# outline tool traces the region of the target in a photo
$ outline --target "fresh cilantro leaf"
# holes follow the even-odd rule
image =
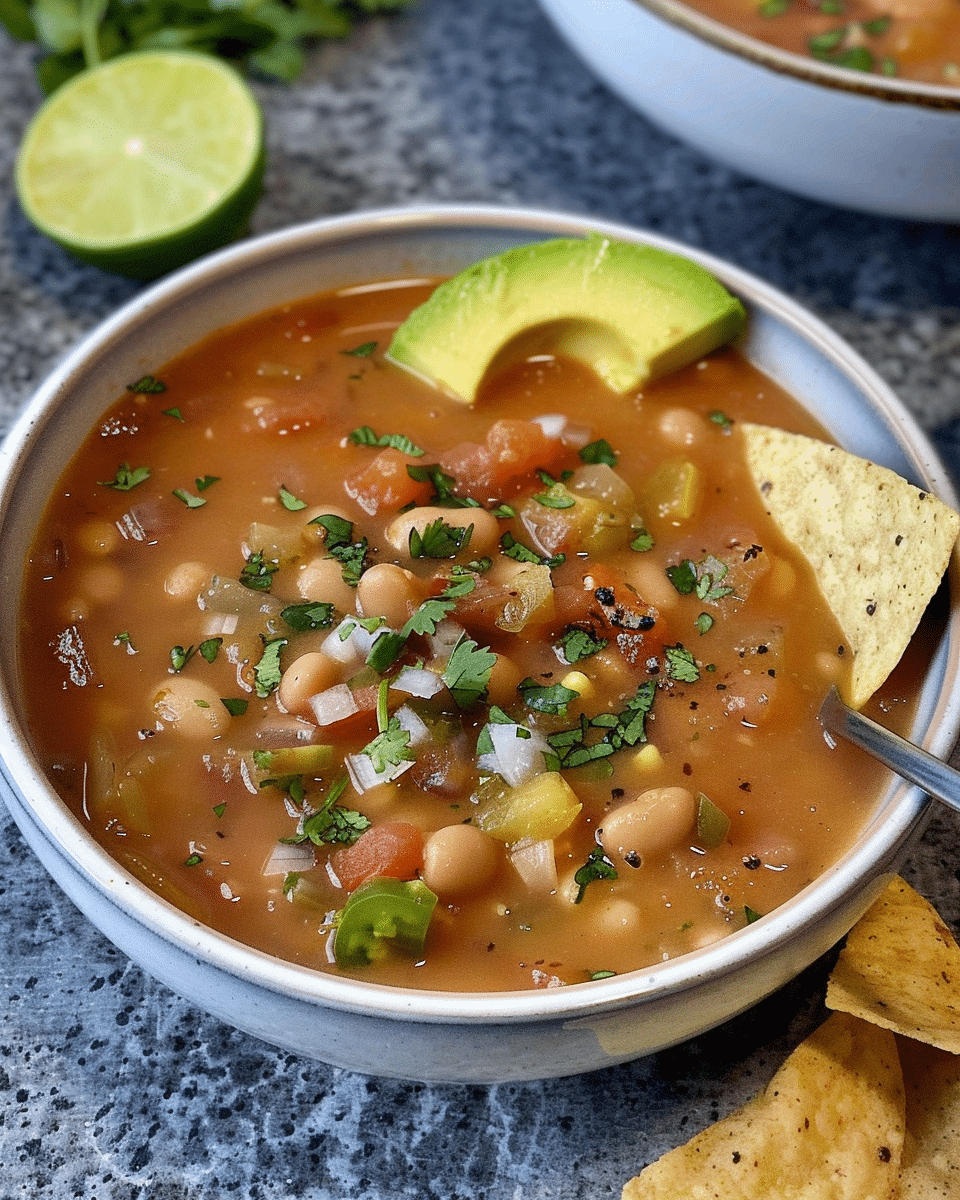
[[[546,686],[538,685],[534,679],[528,677],[517,686],[526,707],[539,712],[560,715],[566,714],[568,704],[579,697],[579,693],[561,684],[557,684]]]
[[[548,743],[557,756],[560,769],[569,769],[602,759],[627,746],[631,747],[646,741],[645,720],[652,707],[656,692],[656,685],[651,679],[640,684],[635,694],[620,713],[601,713],[591,717],[582,714],[578,725],[566,730],[559,730],[547,736]]]
[[[732,426],[733,422],[726,414],[719,410],[714,410],[709,415],[710,421],[725,430],[729,430]]]
[[[261,657],[254,670],[256,693],[260,698],[264,698],[272,693],[279,685],[282,674],[280,663],[280,654],[288,639],[284,637],[277,637],[264,642],[264,648]]]
[[[232,716],[243,716],[247,711],[249,702],[244,698],[221,698],[221,702],[230,714]]]
[[[617,467],[617,457],[609,443],[604,439],[599,439],[586,445],[580,449],[579,455],[583,462],[590,464],[603,464],[613,467]]]
[[[193,509],[201,507],[206,504],[206,500],[201,497],[195,496],[184,488],[174,489],[172,494],[189,508]]]
[[[380,675],[384,675],[402,654],[408,639],[402,632],[385,631],[378,636],[371,647],[365,663]]]
[[[406,469],[408,474],[414,481],[429,483],[433,486],[435,492],[427,503],[442,507],[480,507],[478,502],[468,497],[464,498],[456,495],[454,490],[457,485],[457,479],[443,472],[439,464],[420,465],[416,464],[408,464]]]
[[[162,411],[162,415],[169,416],[183,423],[185,420],[180,409],[177,407],[172,407]]]
[[[474,529],[474,525],[464,526],[449,525],[440,518],[426,526],[422,533],[415,528],[411,529],[409,537],[409,549],[412,558],[452,558],[463,548],[468,545]]]
[[[201,642],[198,647],[198,651],[207,662],[212,664],[216,659],[223,641],[223,637],[211,637]]]
[[[692,593],[696,585],[697,579],[696,565],[692,560],[686,559],[680,563],[667,567],[666,572],[668,578],[678,593],[684,595]]]
[[[201,864],[203,860],[201,855],[197,853],[193,853],[184,860],[184,866],[191,867],[196,866]]]
[[[575,499],[562,483],[554,483],[547,491],[534,494],[533,499],[542,506],[557,510],[569,509],[575,505]]]
[[[311,520],[309,524],[317,525],[325,530],[325,542],[328,549],[338,547],[349,546],[353,541],[353,523],[346,519],[335,514],[321,514]]]
[[[493,515],[499,519],[509,519],[516,517],[516,512],[513,507],[506,503],[502,503],[492,510]]]
[[[463,709],[468,709],[485,698],[492,670],[498,658],[489,648],[480,649],[475,641],[464,634],[455,645],[444,670],[442,677],[458,706]]]
[[[212,810],[218,818],[222,818],[227,807],[226,802],[222,802],[212,806]]]
[[[618,877],[616,869],[611,861],[606,855],[602,847],[598,845],[590,853],[586,861],[574,874],[574,881],[578,886],[578,891],[574,901],[575,905],[581,903],[587,886],[592,882],[604,879],[615,881]]]
[[[307,602],[301,604],[289,605],[281,610],[280,616],[290,628],[300,632],[324,628],[328,628],[332,625],[335,613],[335,607],[332,603],[324,602]]]
[[[595,654],[607,646],[607,640],[599,637],[591,631],[571,625],[565,628],[560,637],[559,642],[565,661],[570,665]]]
[[[747,905],[744,905],[744,914],[748,925],[753,923],[760,919],[763,914],[759,912]]]
[[[258,785],[260,789],[273,788],[285,793],[297,804],[303,804],[306,795],[304,783],[304,778],[302,774],[295,774],[286,776],[271,778],[260,781]],[[288,840],[292,842],[305,840],[301,837],[289,839],[280,839],[284,842]]]
[[[542,557],[515,539],[511,533],[505,532],[500,539],[500,548],[502,553],[515,561],[545,565],[551,568],[559,565],[565,561],[566,555],[561,553],[551,558]]]
[[[714,623],[714,618],[707,613],[704,612],[699,614],[694,623],[699,633],[702,635],[708,632]]]
[[[107,481],[98,481],[98,485],[109,487],[119,491],[127,491],[131,490],[148,479],[151,473],[148,467],[131,468],[127,462],[123,462],[118,468],[113,480]]]
[[[148,395],[151,394],[161,394],[167,391],[166,384],[151,374],[146,374],[133,383],[127,385],[126,390],[132,393]]]
[[[641,527],[634,529],[634,535],[630,542],[630,549],[638,552],[646,552],[652,549],[655,544],[653,537],[645,527]]]
[[[368,544],[366,537],[353,541],[353,523],[334,514],[322,514],[308,522],[321,526],[326,532],[326,547],[329,556],[340,562],[342,578],[350,586],[356,586],[366,567]]]
[[[118,646],[122,645],[125,647],[128,654],[137,654],[136,648],[133,644],[129,633],[125,631],[115,635],[113,644]]]
[[[350,349],[342,350],[340,353],[346,356],[364,358],[369,357],[374,353],[377,348],[378,343],[375,341],[368,341]]]
[[[399,719],[395,715],[388,720],[385,727],[361,752],[369,757],[376,775],[382,774],[404,761],[414,761],[415,757],[410,747],[410,734],[400,726]]]
[[[667,677],[679,682],[691,683],[699,680],[700,672],[692,653],[678,643],[676,646],[665,646],[664,651],[666,662]]]
[[[377,435],[370,426],[362,426],[350,432],[348,439],[355,444],[377,447],[389,447],[394,448],[412,457],[423,457],[426,452],[405,435],[392,433]]]
[[[185,649],[183,646],[178,645],[171,648],[169,655],[172,669],[174,673],[178,673],[182,671],[196,652],[196,647],[192,645]]]
[[[213,476],[208,474],[195,479],[195,485],[200,494],[217,482],[221,481],[221,477]]]
[[[733,594],[733,588],[722,584],[729,570],[728,565],[711,554],[697,563],[685,558],[681,563],[667,567],[666,574],[677,591],[684,595],[694,593],[703,601],[715,603],[727,596]]]
[[[265,559],[262,551],[255,551],[249,555],[239,577],[239,582],[252,591],[269,592],[272,585],[273,576],[279,569],[279,563],[275,560],[269,560]]]
[[[306,502],[298,498],[283,485],[281,485],[278,492],[278,496],[284,508],[288,511],[299,511],[307,507]]]

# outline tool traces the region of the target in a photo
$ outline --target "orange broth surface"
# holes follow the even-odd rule
[[[827,687],[844,669],[843,642],[805,564],[771,526],[743,465],[737,422],[745,419],[818,435],[809,415],[736,352],[726,348],[630,397],[616,396],[576,363],[540,356],[514,363],[490,381],[472,408],[443,397],[383,358],[392,330],[431,288],[398,283],[325,295],[284,307],[215,334],[121,397],[93,431],[56,487],[27,566],[21,618],[23,672],[32,737],[55,787],[117,862],[199,922],[301,965],[391,984],[464,991],[569,985],[659,962],[712,942],[770,911],[805,886],[849,848],[875,803],[883,775],[851,747],[829,748],[815,716]],[[472,498],[480,507],[442,507],[417,556],[390,526],[410,506],[434,506],[437,487],[449,503]],[[357,891],[367,899],[352,949],[333,962],[333,931]],[[888,711],[913,685],[902,675],[886,687]],[[458,549],[441,539],[471,519],[476,528]],[[367,443],[402,434],[423,454]],[[389,629],[398,634],[390,657],[373,650]],[[427,680],[434,695],[410,695],[409,679]],[[398,909],[413,925],[390,926]]]
[[[687,0],[691,7],[745,34],[788,51],[867,72],[960,87],[960,0]]]

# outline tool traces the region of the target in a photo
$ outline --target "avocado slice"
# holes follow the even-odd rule
[[[735,336],[745,324],[744,307],[705,269],[683,257],[650,246],[616,241],[596,233],[583,239],[563,238],[517,247],[477,263],[437,287],[428,300],[413,311],[395,333],[386,356],[458,400],[473,404],[481,383],[495,359],[522,334],[523,353],[546,352],[565,354],[594,370],[612,390],[622,394],[692,362]]]

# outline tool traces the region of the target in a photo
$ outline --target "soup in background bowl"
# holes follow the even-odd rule
[[[895,217],[954,223],[960,220],[960,200],[955,183],[960,162],[960,94],[948,46],[937,47],[927,66],[918,42],[930,40],[931,23],[921,17],[910,28],[923,27],[914,49],[896,50],[905,40],[899,9],[889,24],[880,16],[864,30],[855,18],[867,8],[858,2],[854,15],[834,15],[827,3],[820,10],[792,4],[783,16],[759,16],[761,7],[773,13],[788,7],[774,3],[742,8],[743,20],[733,20],[729,0],[707,0],[690,6],[673,0],[598,0],[586,7],[574,0],[540,0],[558,30],[601,80],[659,126],[719,161],[763,181],[810,198],[861,211]],[[802,28],[783,43],[777,37],[778,22]],[[897,53],[905,61],[897,74],[894,66]],[[907,67],[916,58],[918,75],[912,76]],[[960,26],[960,17],[949,13],[950,26]],[[805,22],[823,23],[808,31]]]
[[[484,801],[477,735],[513,725],[559,749],[581,715],[571,693],[610,676],[609,715],[639,693],[651,648],[632,658],[621,617],[599,629],[570,611],[506,629],[480,605],[462,617],[458,634],[508,659],[510,679],[481,711],[414,694],[388,696],[361,658],[301,698],[276,686],[301,658],[351,646],[359,619],[369,640],[384,635],[376,601],[350,615],[350,591],[315,629],[237,627],[225,592],[267,602],[270,617],[319,602],[304,576],[328,563],[335,518],[350,524],[344,547],[366,540],[366,567],[403,564],[410,615],[453,594],[461,605],[497,569],[545,567],[502,552],[535,536],[535,558],[551,554],[550,531],[521,520],[531,507],[561,521],[566,491],[594,487],[598,465],[636,490],[646,450],[699,404],[703,436],[727,437],[706,397],[727,395],[734,420],[760,416],[828,437],[950,499],[950,490],[926,442],[883,384],[823,326],[766,286],[725,265],[632,230],[567,217],[488,208],[379,213],[320,222],[231,249],[151,289],[90,337],[37,397],[6,444],[3,569],[27,607],[23,629],[11,610],[4,653],[6,798],[28,841],[78,905],[133,959],[206,1009],[277,1045],[358,1070],[423,1079],[486,1081],[574,1073],[650,1052],[719,1023],[783,983],[840,937],[871,901],[924,817],[922,797],[877,772],[871,793],[831,850],[805,843],[813,882],[754,902],[752,859],[774,880],[779,864],[736,843],[704,895],[710,909],[643,933],[644,958],[626,956],[621,922],[603,914],[648,912],[648,896],[620,897],[599,864],[650,878],[610,847],[595,856],[597,822],[645,779],[644,741],[618,746],[616,775],[588,764],[569,772],[582,806],[599,814],[578,836],[558,830],[554,895],[532,908],[526,897],[542,885],[543,862],[500,863],[493,872],[514,891],[480,887],[468,900],[420,859],[415,873],[434,886],[441,916],[422,953],[327,963],[326,915],[342,906],[343,856],[364,837],[313,841],[302,832],[352,759],[349,781],[334,797],[340,813],[433,834],[464,829],[464,808]],[[643,403],[629,406],[582,370],[537,353],[493,379],[473,409],[445,399],[381,359],[380,343],[440,278],[511,246],[593,231],[686,254],[715,273],[749,308],[743,347],[720,350],[650,387]],[[408,502],[428,503],[438,476],[403,471],[406,493],[381,504],[370,466],[401,453],[407,465],[446,463],[511,420],[537,460],[534,470],[478,481],[484,513],[501,506],[493,541],[433,556],[390,541],[389,527]],[[942,635],[929,631],[910,735],[943,754],[957,732],[952,611]],[[394,779],[368,778],[371,742],[407,709],[432,728],[431,752]],[[695,765],[682,806],[709,792],[722,811],[743,780],[724,751]],[[346,686],[361,710],[358,725],[332,739],[313,699]],[[432,644],[422,629],[382,674],[427,673],[451,651]],[[564,887],[567,926],[529,954],[523,950]],[[313,751],[335,741],[334,765],[291,772],[286,749]],[[645,553],[619,539],[596,570],[629,570]],[[190,710],[208,741],[179,726],[175,692],[188,683]],[[571,564],[550,564],[557,582],[584,591],[570,538]],[[276,678],[261,696],[255,668],[276,642]],[[588,629],[595,645],[558,657],[557,642]],[[673,878],[691,873],[676,854],[710,858],[700,845],[671,848]],[[141,768],[99,784],[93,777],[141,755]],[[260,639],[257,654],[229,654],[233,636]],[[292,723],[312,730],[307,746],[282,741]],[[615,464],[590,462],[600,442],[618,447]],[[48,502],[51,483],[63,470],[67,498]],[[635,511],[624,501],[629,541],[641,538]],[[707,635],[674,628],[674,650]],[[701,703],[674,680],[684,714]],[[574,394],[565,427],[546,421]],[[773,638],[732,637],[770,653]],[[267,587],[243,585],[249,573],[269,575]],[[156,770],[156,790],[145,798],[139,786]],[[375,444],[384,434],[403,435],[402,446]],[[518,850],[510,833],[499,837],[505,855]],[[678,782],[652,771],[651,789]],[[438,668],[454,697],[460,683]]]

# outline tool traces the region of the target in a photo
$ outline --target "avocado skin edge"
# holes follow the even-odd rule
[[[490,365],[517,336],[540,337],[535,349],[569,355],[595,371],[615,391],[623,394],[700,358],[738,335],[747,320],[743,305],[707,271],[687,258],[647,245],[615,241],[598,233],[583,239],[561,238],[517,247],[477,263],[444,282],[398,327],[386,357],[456,399],[472,404]]]

